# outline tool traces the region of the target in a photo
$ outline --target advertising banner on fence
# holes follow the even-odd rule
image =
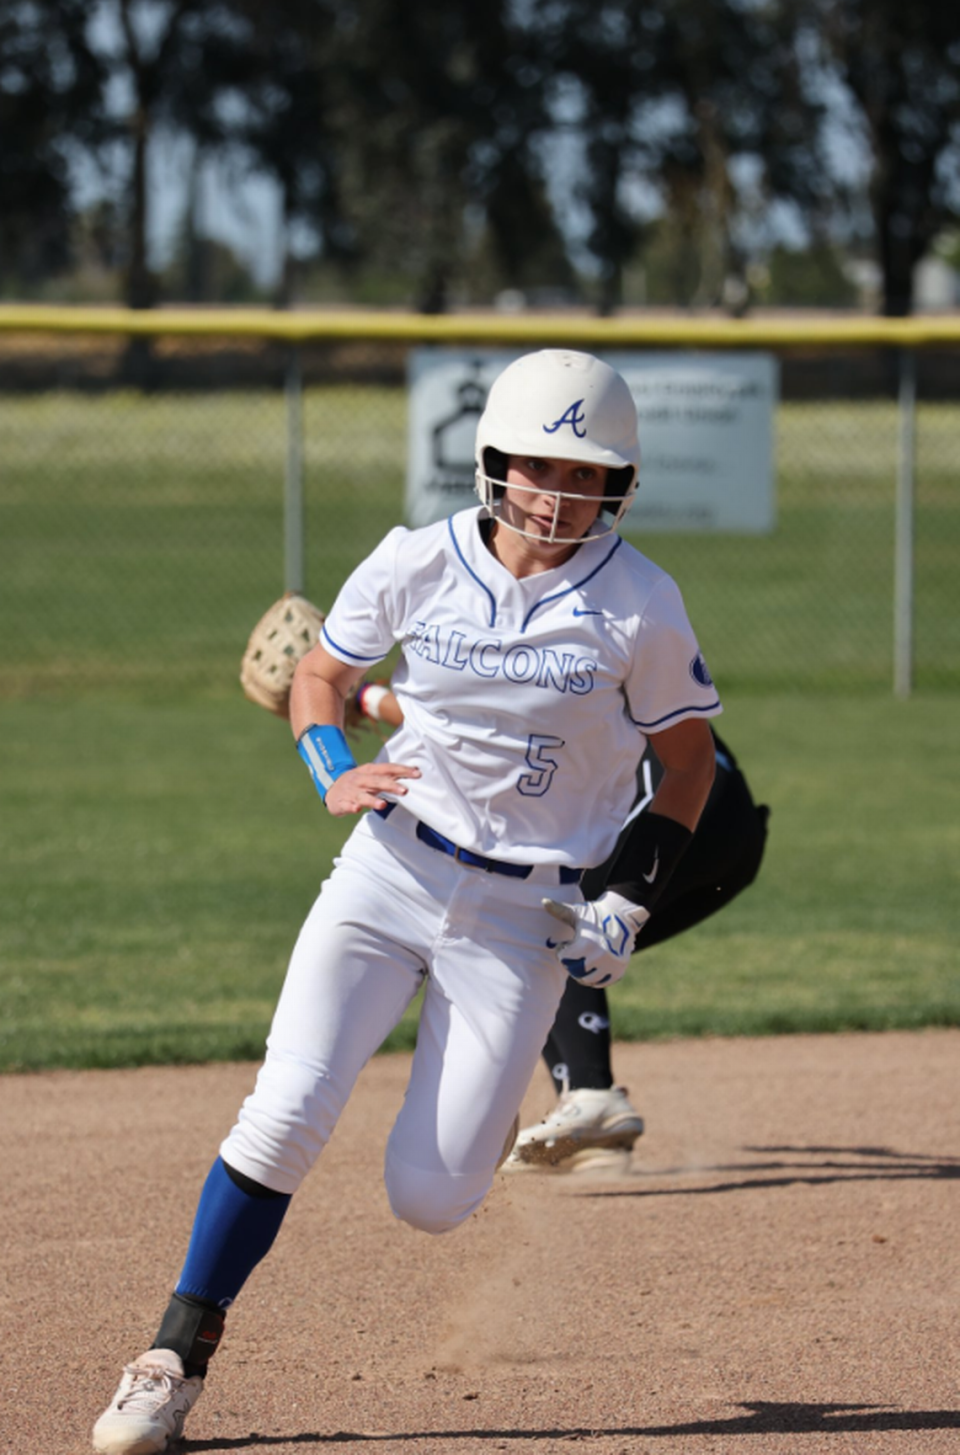
[[[623,374],[638,408],[642,461],[638,495],[622,526],[623,534],[678,531],[769,534],[775,526],[773,427],[779,384],[776,359],[763,353],[702,353],[604,352],[603,357]],[[491,382],[519,352],[426,348],[412,351],[409,368],[409,439],[406,500],[407,524],[419,527],[477,502],[473,491],[475,430]]]

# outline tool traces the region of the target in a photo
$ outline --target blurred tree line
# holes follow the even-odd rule
[[[93,260],[135,308],[164,300],[239,301],[252,295],[249,271],[199,223],[202,169],[211,162],[270,180],[280,201],[283,247],[272,301],[281,307],[310,296],[401,303],[429,311],[501,297],[578,300],[609,313],[630,302],[747,308],[751,300],[850,304],[855,289],[841,260],[856,255],[878,265],[880,306],[890,315],[910,312],[914,265],[957,219],[960,194],[960,20],[938,0],[609,0],[270,0],[0,0],[0,290],[29,297]],[[175,142],[185,164],[183,224],[166,274],[151,265],[151,165]],[[77,203],[78,168],[115,179],[93,203]]]

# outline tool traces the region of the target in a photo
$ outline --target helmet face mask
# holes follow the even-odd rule
[[[501,511],[509,457],[565,460],[605,467],[607,474],[604,496],[578,496],[564,491],[567,499],[591,499],[613,518],[605,530],[591,527],[590,537],[615,532],[636,492],[640,456],[636,410],[626,383],[614,369],[592,355],[564,350],[545,350],[516,359],[494,381],[476,432],[476,491],[487,512],[509,529],[529,538],[543,540],[505,519]],[[554,509],[554,529],[548,539],[559,544],[577,544],[582,540],[556,535],[561,498],[558,494]],[[511,483],[510,490],[544,493],[539,486]]]
[[[513,532],[540,543],[561,544],[579,544],[583,536],[569,537],[558,533],[562,505],[571,502],[589,502],[597,506],[596,521],[605,511],[614,518],[600,530],[593,526],[587,533],[592,537],[613,533],[629,506],[633,493],[627,499],[608,475],[604,495],[582,494],[570,489],[554,490],[542,484],[506,479],[510,459],[497,451],[487,450],[488,470],[477,474],[477,491],[489,514]],[[507,489],[515,500],[517,496],[553,496],[553,525],[547,534],[529,531],[512,521],[502,507]],[[488,462],[491,454],[503,461],[500,470]]]

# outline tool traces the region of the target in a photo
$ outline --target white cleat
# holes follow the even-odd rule
[[[96,1422],[93,1432],[93,1447],[101,1455],[158,1455],[167,1448],[169,1442],[181,1436],[185,1419],[203,1390],[203,1379],[198,1376],[186,1378],[180,1357],[171,1350],[151,1349],[124,1370],[122,1380],[111,1404]]]
[[[629,1168],[633,1145],[644,1129],[643,1119],[630,1104],[624,1087],[607,1089],[578,1088],[562,1095],[553,1111],[539,1124],[521,1131],[513,1151],[502,1167],[504,1172],[533,1171],[553,1173],[587,1172],[613,1174],[626,1172]]]

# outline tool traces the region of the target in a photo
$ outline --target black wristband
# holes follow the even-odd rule
[[[608,876],[606,888],[651,911],[659,898],[693,837],[692,831],[673,819],[657,813],[644,811],[635,819]]]

